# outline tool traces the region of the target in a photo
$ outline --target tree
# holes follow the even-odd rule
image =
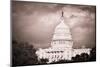
[[[28,65],[37,64],[38,60],[37,59],[37,55],[35,54],[36,50],[31,44],[27,43],[19,43],[15,40],[13,41],[12,42],[12,65],[15,66],[19,66]]]
[[[80,62],[89,61],[89,55],[87,53],[83,53],[79,55],[77,55],[74,57],[72,57],[72,61],[75,62]]]
[[[96,61],[96,47],[92,48],[92,50],[90,52],[90,61]]]
[[[80,61],[80,55],[76,55],[74,59],[74,61],[77,61],[75,62]]]
[[[48,61],[48,59],[40,59],[39,63],[42,64],[46,64]]]
[[[82,53],[80,56],[80,61],[84,62],[82,61],[88,61],[89,59],[89,55],[86,53]]]

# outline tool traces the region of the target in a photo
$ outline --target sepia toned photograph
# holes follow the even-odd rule
[[[12,40],[12,66],[21,66],[40,65],[59,64],[76,63],[91,62],[95,62],[96,60],[96,6],[94,5],[73,4],[61,3],[48,3],[40,2],[16,1],[11,1],[11,16]]]

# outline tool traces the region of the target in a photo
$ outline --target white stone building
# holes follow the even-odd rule
[[[44,49],[41,48],[36,51],[37,57],[38,55],[38,60],[41,59],[47,59],[50,61],[47,63],[51,63],[52,61],[56,61],[54,62],[61,60],[71,60],[71,58],[76,56],[78,53],[80,55],[82,53],[86,53],[90,54],[90,50],[92,49],[81,48],[83,49],[75,49],[71,48],[73,47],[73,42],[72,37],[69,26],[64,23],[64,20],[62,15],[61,20],[59,25],[57,25],[57,27],[55,29],[53,37],[51,43],[51,47]]]

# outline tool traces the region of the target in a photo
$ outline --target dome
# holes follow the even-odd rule
[[[63,16],[60,21],[60,24],[57,25],[55,29],[51,43],[51,46],[54,48],[72,48],[73,44],[72,38],[69,26],[64,23],[64,21]]]
[[[61,19],[60,24],[59,23],[55,29],[53,37],[53,40],[58,40],[56,39],[61,40],[71,40],[72,38],[71,37],[71,33],[68,25],[65,24],[63,19]]]

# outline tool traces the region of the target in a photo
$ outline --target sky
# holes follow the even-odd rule
[[[51,3],[53,4],[47,3],[43,3],[29,2],[13,1],[12,4],[12,39],[16,40],[20,42],[28,42],[32,44],[35,48],[47,48],[51,46],[50,44],[54,31],[56,27],[60,22],[60,19],[62,15],[61,13],[62,11],[64,12],[64,16],[65,24],[69,25],[72,35],[72,36],[74,43],[73,48],[80,48],[84,46],[85,47],[90,48],[95,47],[96,43],[95,44],[96,38],[96,29],[95,31],[96,25],[96,21],[95,15],[96,11],[95,6],[84,5],[80,5],[64,4],[59,4]]]

